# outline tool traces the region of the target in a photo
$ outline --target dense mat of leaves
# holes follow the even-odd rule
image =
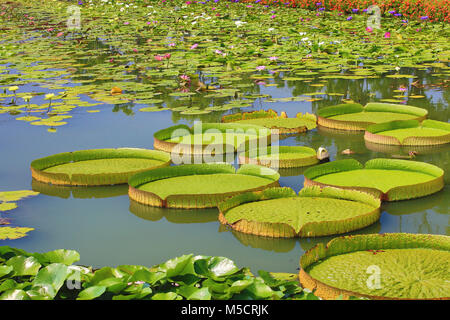
[[[125,300],[139,299],[150,300],[205,300],[218,299],[222,300],[235,299],[284,299],[315,300],[319,299],[312,293],[301,290],[295,274],[274,274],[264,271],[259,271],[259,276],[254,276],[248,268],[238,268],[229,258],[204,256],[190,254],[175,258],[150,268],[136,265],[122,265],[115,268],[105,267],[95,270],[91,267],[72,265],[81,258],[77,251],[60,249],[44,253],[32,253],[2,245],[0,249],[0,300],[47,300],[74,299],[83,300],[102,299]]]

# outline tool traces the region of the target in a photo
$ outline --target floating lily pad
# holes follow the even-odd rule
[[[406,121],[395,121],[368,126],[364,137],[366,141],[374,143],[393,145],[407,145],[411,146],[420,145],[437,145],[450,143],[450,125],[449,123],[432,120],[425,120],[421,123],[415,120],[410,120]]]
[[[303,287],[314,291],[316,295],[325,299],[348,298],[352,296],[366,297],[372,299],[450,299],[450,276],[449,272],[450,250],[450,237],[439,235],[409,234],[401,233],[383,234],[360,235],[335,238],[325,245],[321,243],[308,251],[301,257],[299,279]]]
[[[298,197],[291,188],[272,188],[260,191],[241,194],[226,200],[219,205],[219,221],[237,231],[269,237],[314,237],[347,232],[366,227],[379,219],[381,202],[370,195],[362,192],[332,188],[307,187],[301,190]]]
[[[102,149],[86,150],[62,153],[35,160],[31,164],[31,169],[33,178],[39,181],[59,185],[78,185],[82,186],[103,185],[108,185],[126,183],[129,177],[138,172],[154,168],[168,166],[170,162],[170,155],[160,151],[130,148],[120,148],[118,149]]]
[[[344,130],[365,130],[368,125],[392,121],[395,120],[417,120],[421,121],[425,119],[428,113],[428,111],[424,109],[411,106],[380,103],[368,103],[364,108],[362,105],[354,103],[347,103],[349,104],[344,104],[323,108],[318,111],[318,124],[325,127]]]
[[[259,149],[253,149],[239,155],[239,162],[260,165],[277,168],[289,168],[309,166],[319,163],[319,160],[314,149],[308,147],[298,146],[278,146],[276,147],[270,147]]]
[[[20,227],[0,227],[0,240],[8,240],[6,239],[12,240],[21,238],[26,236],[28,232],[34,230],[34,228]]]
[[[409,199],[425,196],[440,191],[444,186],[444,171],[438,167],[427,163],[413,161],[394,159],[386,159],[381,158],[369,160],[364,166],[354,159],[339,160],[323,164],[310,168],[305,171],[305,186],[313,185],[326,186],[333,186],[342,188],[359,190],[371,193],[383,200],[390,201]]]
[[[294,118],[289,118],[286,116],[278,116],[277,112],[271,109],[266,111],[264,110],[227,115],[222,118],[222,122],[226,123],[233,122],[237,123],[259,125],[271,129],[274,134],[291,134],[305,132],[316,127],[316,117],[311,114],[306,114],[304,115],[300,113]]]
[[[154,135],[154,145],[155,149],[178,154],[203,154],[201,153],[216,154],[233,153],[238,149],[246,148],[247,145],[251,144],[256,146],[261,141],[258,139],[265,139],[266,145],[270,143],[271,134],[269,129],[259,126],[247,124],[227,123],[222,124],[210,123],[199,123],[190,128],[185,125],[177,125],[158,131]]]
[[[248,191],[259,190],[278,185],[279,176],[275,171],[268,168],[252,165],[244,165],[237,171],[229,164],[190,164],[157,169],[137,174],[130,178],[129,183],[130,187],[129,192],[130,199],[143,204],[159,207],[178,208],[205,208],[217,206],[219,202],[229,196]]]

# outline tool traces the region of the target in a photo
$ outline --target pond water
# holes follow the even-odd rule
[[[42,193],[36,197],[22,200],[17,210],[1,215],[10,219],[13,225],[35,227],[34,231],[24,238],[1,243],[33,251],[45,251],[60,248],[75,249],[81,253],[81,264],[97,266],[128,264],[153,265],[173,257],[188,253],[225,256],[234,260],[240,266],[248,265],[255,271],[262,269],[281,272],[296,272],[300,255],[319,242],[329,241],[332,237],[324,237],[312,239],[272,239],[233,232],[222,226],[217,222],[217,209],[195,210],[179,210],[152,208],[129,203],[126,186],[83,188],[59,188],[42,185],[31,181],[29,166],[33,159],[56,153],[90,148],[125,147],[153,148],[153,133],[176,123],[193,125],[193,121],[202,117],[189,116],[184,118],[169,110],[149,113],[137,112],[138,106],[127,104],[128,113],[121,112],[113,105],[103,104],[95,107],[101,112],[91,114],[75,110],[69,124],[58,128],[56,133],[48,132],[40,126],[31,126],[17,120],[9,114],[0,114],[0,191],[27,189],[33,189]],[[450,194],[449,177],[448,171],[445,176],[446,186],[442,192],[420,199],[383,204],[380,222],[353,234],[395,232],[448,234]],[[351,134],[319,128],[281,141],[280,145],[296,145],[316,148],[323,146],[330,152],[331,160],[353,158],[363,162],[376,157],[389,157],[393,154],[408,154],[401,151],[378,150],[372,146],[366,146],[362,134]],[[356,87],[360,89],[360,93],[351,97],[364,103],[370,99],[369,94],[373,93],[380,98],[390,98],[398,84],[398,80],[382,78],[366,80],[329,80],[320,91],[346,92]],[[327,96],[321,101],[269,102],[259,97],[246,111],[268,109],[287,112],[290,117],[299,112],[315,112],[318,108],[340,102],[337,98]],[[426,96],[421,99],[409,99],[408,104],[426,108],[431,118],[448,122],[448,110],[442,107],[448,104],[449,93],[432,89],[421,89],[416,93]],[[273,98],[299,96],[311,89],[301,83],[277,81],[277,87],[256,87],[259,94],[269,95]],[[420,151],[416,160],[434,164],[449,171],[449,146]],[[280,184],[298,191],[302,188],[304,177],[300,169],[282,173]],[[416,74],[423,83],[431,80],[427,72],[409,69],[408,73]],[[342,156],[341,151],[349,147],[356,154]],[[218,121],[220,115],[206,121]]]
[[[4,20],[5,26],[0,32],[8,51],[18,55],[10,57],[0,50],[0,191],[35,190],[41,194],[20,201],[17,210],[0,213],[0,218],[10,219],[11,225],[35,228],[26,237],[14,240],[2,240],[0,244],[41,252],[62,248],[80,251],[81,264],[97,267],[127,264],[154,265],[187,253],[229,257],[239,266],[249,266],[253,271],[262,270],[297,273],[299,257],[317,243],[330,241],[333,237],[306,239],[271,239],[231,231],[217,221],[218,209],[192,210],[158,209],[130,203],[125,186],[82,188],[57,188],[32,181],[30,167],[31,160],[57,153],[86,149],[130,147],[153,149],[153,133],[174,124],[194,125],[194,121],[220,122],[222,116],[230,113],[272,109],[292,117],[301,112],[317,113],[317,109],[351,100],[364,104],[377,101],[403,103],[428,109],[430,119],[449,122],[450,114],[448,107],[450,101],[448,60],[430,59],[432,49],[408,54],[420,40],[410,41],[407,35],[396,40],[402,47],[394,46],[381,34],[372,47],[369,40],[357,41],[352,28],[365,32],[366,21],[357,17],[349,23],[342,16],[338,26],[311,14],[312,20],[300,26],[292,12],[277,12],[281,22],[270,19],[278,33],[275,49],[270,49],[275,32],[260,31],[259,14],[248,20],[246,35],[236,30],[235,20],[243,18],[241,8],[230,4],[219,8],[230,15],[216,24],[205,18],[200,19],[185,7],[187,21],[182,30],[162,7],[153,13],[153,24],[161,22],[161,27],[148,26],[145,10],[137,9],[129,15],[131,25],[116,17],[118,9],[107,9],[105,18],[93,10],[84,21],[86,35],[71,35],[63,39],[58,32],[64,17],[63,13],[47,13],[51,8],[30,7],[36,26],[22,19],[25,7],[17,20]],[[444,191],[420,199],[383,204],[380,222],[352,234],[399,232],[440,234],[449,235],[450,179],[450,146],[403,150],[366,144],[361,133],[349,133],[318,128],[280,141],[280,145],[326,147],[332,160],[354,158],[363,163],[372,158],[407,156],[409,151],[418,151],[415,160],[434,164],[446,170]],[[281,172],[280,184],[298,192],[304,184],[303,169]],[[12,85],[19,86],[18,94],[35,93],[28,111],[22,98],[17,98],[19,108],[9,104],[16,97],[7,90]],[[17,118],[30,116],[48,119],[47,109],[55,116],[71,116],[46,125],[29,125],[34,120]],[[190,95],[180,91],[180,75],[189,73],[193,82]],[[198,77],[199,81],[221,88],[215,91],[196,92],[194,84]],[[255,69],[262,58],[257,51],[263,45],[267,48],[267,69]],[[44,101],[44,94],[70,92],[67,100]],[[372,57],[366,60],[342,47],[346,43]],[[228,64],[218,47],[221,37],[226,39],[220,50],[230,51],[234,58]],[[322,40],[331,43],[328,56],[318,49]],[[424,24],[433,35],[420,34],[422,41],[442,32]],[[442,38],[426,45],[448,47],[448,39]],[[157,61],[152,56],[172,52],[171,60]],[[110,91],[113,86],[121,87],[124,94],[112,97]],[[312,46],[302,39],[306,33],[319,44]],[[383,65],[373,53],[386,54],[387,65]],[[140,108],[159,107],[163,108],[156,112],[140,112]],[[168,42],[175,41],[186,49],[172,48]],[[126,29],[132,25],[138,31],[135,37]],[[279,61],[268,61],[270,55],[279,55]],[[355,153],[347,156],[340,153],[347,148]],[[394,52],[402,57],[402,63],[397,64]],[[419,37],[411,26],[410,34]],[[40,20],[44,27],[36,30]],[[341,56],[330,53],[341,50]],[[206,114],[194,114],[206,109]],[[308,54],[312,59],[301,59]]]

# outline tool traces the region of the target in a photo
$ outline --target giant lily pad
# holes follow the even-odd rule
[[[368,103],[364,108],[361,104],[349,103],[323,108],[318,111],[318,124],[321,126],[337,129],[346,130],[365,130],[369,125],[374,124],[387,122],[395,120],[424,120],[428,114],[427,110],[411,106],[381,103]]]
[[[253,149],[239,155],[239,162],[260,165],[277,168],[293,168],[313,165],[319,163],[319,160],[314,149],[308,147],[298,146],[277,146],[275,147],[270,147],[258,149]]]
[[[355,191],[332,188],[307,187],[301,190],[298,196],[290,188],[272,188],[261,191],[241,194],[226,200],[219,205],[219,221],[224,224],[230,225],[233,229],[241,232],[270,237],[314,237],[347,232],[366,227],[379,219],[380,213],[380,200],[366,193]]]
[[[273,110],[269,109],[268,111],[262,110],[251,112],[231,114],[232,115],[227,115],[222,118],[222,122],[233,122],[245,124],[250,124],[262,126],[271,129],[274,134],[290,134],[306,132],[308,130],[314,129],[316,126],[316,117],[311,114],[306,114],[304,115],[300,113],[294,118],[289,118],[286,116],[280,116]]]
[[[333,239],[325,245],[321,243],[304,254],[300,260],[301,269],[299,275],[300,282],[303,287],[313,290],[316,295],[326,299],[334,299],[340,296],[346,298],[350,296],[359,296],[374,299],[450,299],[450,276],[449,272],[450,250],[450,237],[440,235],[393,233],[391,234],[379,234],[348,236]]]
[[[392,145],[406,145],[410,146],[423,145],[437,145],[450,143],[450,124],[445,122],[430,120],[425,120],[421,123],[415,120],[408,120],[406,121],[395,121],[372,125],[367,128],[364,137],[366,141],[374,143]]]
[[[427,163],[405,160],[380,158],[370,160],[366,162],[365,166],[353,159],[340,160],[315,166],[305,171],[305,186],[313,185],[326,186],[333,186],[348,189],[353,189],[368,192],[375,195],[383,200],[390,201],[409,199],[425,196],[440,191],[444,186],[444,171],[438,167]]]
[[[130,148],[121,148],[117,149],[96,149],[62,153],[35,160],[31,164],[31,169],[33,178],[39,181],[59,185],[78,185],[82,186],[109,185],[126,183],[129,177],[138,172],[160,167],[168,166],[170,163],[170,156],[166,153],[160,151]]]
[[[278,185],[279,174],[269,168],[252,165],[244,165],[237,171],[229,164],[192,164],[160,168],[136,174],[129,181],[129,193],[130,199],[143,204],[159,207],[180,208],[201,208],[216,207],[220,201],[229,196],[248,191],[259,190]]]
[[[207,123],[197,123],[191,128],[185,125],[179,125],[170,127],[159,131],[154,134],[154,148],[172,153],[183,154],[200,154],[204,153],[211,154],[216,154],[233,153],[237,150],[244,150],[249,149],[249,145],[257,146],[261,139],[265,139],[265,145],[270,144],[271,140],[271,133],[269,129],[257,125],[228,123],[223,124]]]

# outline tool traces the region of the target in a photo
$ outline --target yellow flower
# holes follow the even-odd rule
[[[29,95],[21,97],[27,102],[29,102],[33,96]]]
[[[52,93],[48,94],[45,95],[45,100],[48,100],[54,97],[55,95]]]
[[[12,86],[8,88],[8,90],[14,92],[20,88],[17,86]]]

